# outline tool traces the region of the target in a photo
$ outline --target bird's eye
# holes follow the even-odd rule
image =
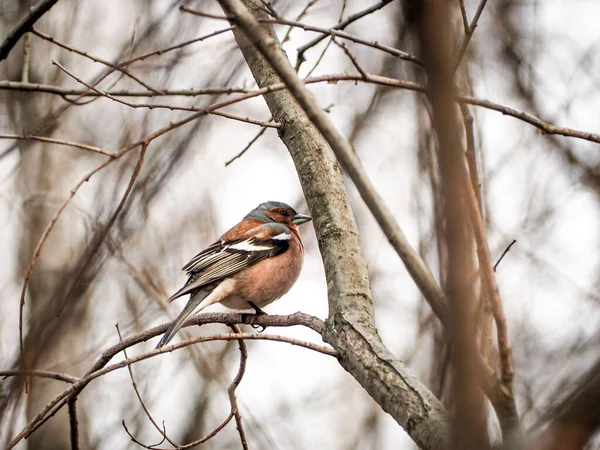
[[[280,210],[279,213],[281,216],[286,217],[289,215],[288,211],[284,210]]]

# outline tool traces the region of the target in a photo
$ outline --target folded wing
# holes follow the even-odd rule
[[[262,225],[251,231],[251,235],[239,239],[218,241],[191,259],[182,269],[188,273],[189,278],[186,284],[169,299],[170,301],[234,274],[267,258],[276,256],[285,252],[290,247],[291,232],[284,224],[273,223]]]

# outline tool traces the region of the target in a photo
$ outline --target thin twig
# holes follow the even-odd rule
[[[79,428],[77,416],[77,398],[72,398],[68,403],[68,412],[69,418],[70,434],[71,450],[80,450],[79,439]]]
[[[465,153],[468,169],[468,173],[470,181],[470,188],[473,192],[477,206],[476,211],[471,208],[471,214],[478,214],[483,224],[483,207],[475,151],[475,145],[473,119],[468,106],[464,104],[460,105],[466,137],[466,149]],[[488,292],[489,283],[482,283],[484,289],[480,290],[479,301],[482,317],[480,352],[485,362],[489,361],[489,357],[492,344],[493,315]],[[477,252],[480,265],[483,263],[482,248],[481,242],[477,242]],[[481,269],[477,275],[482,276]]]
[[[105,90],[104,92],[112,96],[117,97],[121,96],[128,97],[147,97],[152,98],[156,97],[177,96],[186,96],[193,97],[207,95],[229,95],[235,93],[248,93],[252,90],[241,87],[224,87],[222,88],[188,89],[164,90],[158,93],[148,90],[129,90],[131,89]],[[65,88],[58,86],[7,80],[0,80],[0,90],[12,90],[26,92],[40,92],[58,95],[63,97],[70,96],[97,97],[104,96],[104,93],[100,93],[92,91],[88,88],[84,89],[79,89]]]
[[[344,27],[367,14],[379,9],[393,0],[384,0],[378,4],[354,15],[348,18],[343,24],[339,24],[332,28],[324,28],[286,19],[281,17],[277,17],[272,19],[262,19],[258,21],[264,23],[277,24],[304,29],[306,31],[311,31],[323,34],[319,38],[312,41],[317,43],[328,36],[337,37],[355,42],[373,48],[383,51],[399,58],[405,60],[421,65],[421,61],[415,56],[390,46],[384,45],[374,41],[369,41],[348,33],[341,31]],[[297,60],[296,71],[299,71],[299,65],[305,60],[303,54],[302,48],[310,48],[309,44],[298,49],[298,56]],[[191,12],[194,10],[186,8],[186,11]]]
[[[384,0],[370,7],[356,13],[350,16],[330,29],[334,30],[342,30],[352,23],[382,8],[394,0]],[[321,42],[328,35],[323,34],[305,44],[297,49],[297,61],[305,61],[304,53],[309,49]],[[296,71],[300,68],[297,62]]]
[[[459,0],[459,4],[461,15],[463,27],[465,33],[466,35],[469,31],[469,25],[466,11],[464,3],[464,0]]]
[[[120,72],[138,83],[145,88],[159,95],[162,93],[161,90],[156,89],[149,85],[126,69],[109,61],[93,56],[86,52],[77,49],[59,41],[53,37],[46,34],[34,28],[33,27],[32,33],[44,40],[52,43],[70,52],[72,52],[85,57],[95,62],[100,63],[116,71]]]
[[[258,139],[263,135],[267,128],[266,127],[262,127],[259,131],[249,142],[244,148],[244,149],[232,158],[224,163],[226,168],[228,166],[237,159],[243,156]]]
[[[164,440],[166,440],[175,447],[179,446],[167,435],[165,427],[163,421],[163,427],[161,428],[152,415],[143,399],[135,381],[132,368],[131,366],[127,366],[128,371],[133,388],[138,399],[147,417],[157,430],[163,436],[163,440],[157,445],[161,445]],[[119,337],[119,341],[122,342],[122,338],[120,330],[118,324],[115,325]],[[124,347],[123,352],[126,360],[128,358],[127,351]],[[154,445],[151,447],[155,447]],[[124,426],[124,420],[123,423]]]
[[[51,379],[62,381],[69,383],[74,383],[79,380],[77,377],[73,377],[69,375],[61,373],[49,371],[41,370],[0,370],[0,377],[24,376],[31,377],[31,376],[36,377]]]
[[[113,158],[115,157],[115,153],[101,148],[79,143],[62,140],[41,136],[20,135],[4,134],[0,134],[0,139],[5,139],[24,140],[29,141],[29,140],[42,142],[60,145],[73,147],[88,151],[90,152],[102,154],[109,157]]]
[[[308,1],[305,7],[298,15],[295,20],[295,21],[299,21],[307,14],[309,9],[319,1],[320,0],[311,0],[309,1]],[[294,27],[288,27],[287,31],[283,37],[281,41],[282,45],[286,43],[288,41],[292,31]]]
[[[242,418],[239,409],[235,392],[241,381],[245,372],[248,355],[247,347],[244,340],[240,339],[238,342],[240,351],[240,360],[238,372],[231,384],[227,389],[231,407],[231,411],[234,416],[242,447],[244,450],[248,450],[248,445],[242,422]],[[241,334],[241,331],[238,325],[230,325],[235,334]]]
[[[498,266],[508,252],[511,248],[517,241],[514,238],[513,240],[507,247],[503,252],[493,267],[494,272],[495,272]]]
[[[359,72],[362,75],[363,79],[367,79],[367,74],[365,70],[361,67],[356,58],[350,51],[345,44],[341,43],[339,43],[333,38],[333,42],[340,47],[349,58],[350,59],[352,63]]]
[[[110,99],[116,102],[132,108],[164,109],[197,112],[202,112],[207,111],[203,108],[191,107],[184,107],[172,105],[156,104],[138,104],[125,101],[113,96],[106,92],[101,91],[79,78],[59,63],[53,60],[51,64],[55,65],[68,75],[77,81],[100,95]],[[255,125],[272,128],[278,128],[280,124],[272,122],[267,123],[248,118],[240,117],[232,114],[219,111],[211,111],[209,114],[220,116]]]
[[[176,450],[184,450],[195,447],[199,445],[208,441],[222,430],[233,418],[233,414],[230,412],[227,418],[223,422],[207,435],[197,440],[185,445],[176,446]],[[137,440],[127,428],[124,419],[122,425],[126,432],[129,436],[132,441],[141,446],[149,450],[173,450],[169,448],[160,448],[155,445],[147,445]]]
[[[0,61],[4,60],[22,36],[31,29],[36,22],[58,2],[58,0],[40,0],[34,7],[30,8],[28,13],[8,34],[5,40],[0,46]]]
[[[334,38],[333,37],[329,37],[327,42],[316,61],[312,68],[308,71],[304,78],[309,78],[321,63]],[[343,15],[345,11],[347,4],[346,0],[343,0],[341,9],[338,21],[339,23],[343,19]],[[297,64],[295,69],[298,74],[301,66],[300,65],[304,62],[304,58],[303,60],[298,59]]]
[[[479,5],[472,20],[458,49],[456,59],[453,68],[455,72],[461,62],[468,45],[474,33],[474,32],[484,8],[488,0],[481,0]]]
[[[122,420],[121,423],[125,431],[133,442],[143,447],[144,448],[151,450],[156,450],[160,444],[161,445],[165,440],[166,430],[164,427],[164,420],[163,423],[163,430],[161,431],[162,437],[161,441],[155,444],[147,445],[136,439],[126,426],[125,420]],[[180,446],[174,446],[177,450]]]
[[[223,20],[230,20],[231,18],[230,16],[207,13],[200,11],[191,9],[185,5],[181,5],[179,8],[180,10],[200,17],[216,19]]]
[[[232,30],[236,26],[231,26],[226,28],[214,31],[206,35],[201,36],[172,46],[147,53],[130,59],[119,64],[119,67],[125,67],[135,62],[144,60],[150,57],[161,55],[172,51],[177,50],[195,43],[200,42]]]

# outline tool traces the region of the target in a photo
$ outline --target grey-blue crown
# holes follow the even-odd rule
[[[269,217],[266,212],[271,210],[275,208],[289,208],[293,210],[290,205],[282,202],[273,201],[269,201],[260,204],[243,218],[245,219],[252,218],[260,220],[267,222],[273,222],[274,220]]]

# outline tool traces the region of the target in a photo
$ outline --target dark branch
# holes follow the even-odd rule
[[[5,60],[12,49],[23,35],[30,30],[36,22],[58,2],[58,0],[42,0],[28,11],[29,12],[16,26],[8,35],[0,47],[0,61]]]

